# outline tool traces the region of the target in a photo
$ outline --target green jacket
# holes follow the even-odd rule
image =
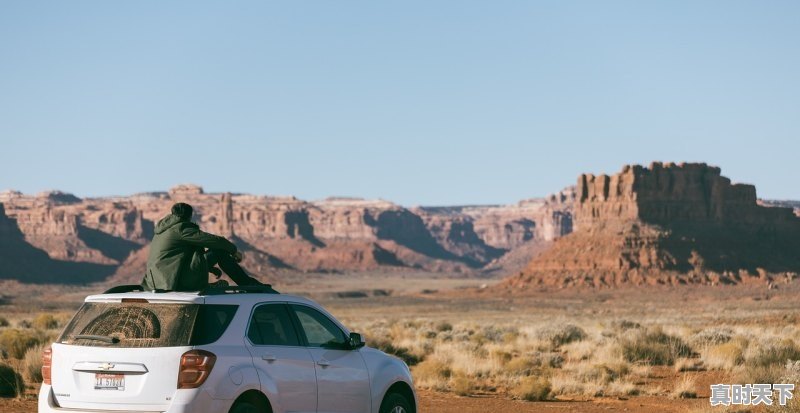
[[[147,268],[142,284],[145,290],[199,291],[208,285],[208,268],[204,253],[206,248],[222,250],[232,254],[236,252],[236,246],[225,238],[204,232],[199,229],[198,225],[175,215],[169,214],[158,222],[155,228],[155,234],[151,244],[147,264]]]

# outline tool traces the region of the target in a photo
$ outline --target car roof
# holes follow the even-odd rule
[[[176,303],[199,304],[225,304],[252,305],[264,302],[294,302],[315,305],[318,305],[313,301],[303,297],[286,294],[254,293],[203,294],[199,292],[170,292],[136,291],[138,292],[108,293],[91,295],[86,297],[85,302],[120,302],[124,299],[129,300],[146,300],[151,303]]]

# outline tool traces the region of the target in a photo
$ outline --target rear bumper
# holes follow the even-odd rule
[[[124,410],[116,409],[111,406],[98,405],[89,409],[77,408],[67,408],[58,406],[56,402],[50,385],[41,384],[38,401],[38,413],[101,413],[105,412],[116,413],[208,413],[228,412],[234,400],[222,400],[212,399],[206,391],[201,389],[191,390],[178,390],[167,410]]]

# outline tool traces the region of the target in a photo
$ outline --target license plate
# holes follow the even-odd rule
[[[125,376],[122,374],[95,373],[95,381],[94,390],[113,390],[124,391],[125,387]]]

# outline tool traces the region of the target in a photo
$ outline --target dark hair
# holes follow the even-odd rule
[[[177,216],[183,219],[191,219],[193,212],[193,208],[189,204],[183,203],[177,203],[172,206],[171,211],[172,214]]]

